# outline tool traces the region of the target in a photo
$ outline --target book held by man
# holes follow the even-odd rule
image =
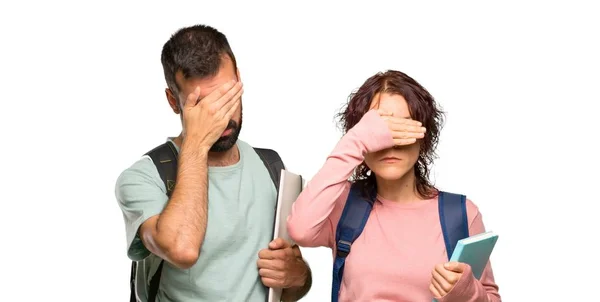
[[[293,204],[305,186],[305,180],[299,175],[286,170],[282,170],[280,178],[279,191],[275,216],[273,239],[280,238],[290,242],[292,245],[294,244],[288,234],[286,221],[291,211]],[[282,290],[269,288],[268,302],[279,302],[281,299]]]

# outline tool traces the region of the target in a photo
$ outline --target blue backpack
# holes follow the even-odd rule
[[[353,184],[351,188],[336,231],[336,255],[333,266],[332,293],[332,302],[337,302],[344,269],[345,259],[350,252],[352,243],[359,237],[367,221],[373,206],[376,196],[376,192],[373,192],[368,199],[363,197],[360,193],[360,188]],[[466,196],[440,191],[438,198],[439,212],[439,216],[448,258],[450,259],[458,240],[469,237],[467,213],[466,212]]]

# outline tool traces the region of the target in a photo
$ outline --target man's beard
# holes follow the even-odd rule
[[[213,152],[223,152],[228,150],[232,148],[236,143],[241,130],[242,122],[242,118],[240,115],[240,120],[239,124],[232,120],[230,120],[225,130],[231,129],[231,133],[225,136],[221,137],[211,146],[210,151]]]

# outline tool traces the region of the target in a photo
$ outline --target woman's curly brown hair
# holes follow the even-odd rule
[[[412,78],[399,71],[389,70],[384,72],[380,72],[366,80],[360,88],[349,96],[349,101],[337,116],[342,129],[346,133],[359,122],[364,115],[368,112],[374,97],[377,93],[385,93],[398,94],[404,97],[407,102],[412,119],[420,121],[426,129],[426,135],[420,142],[420,153],[414,171],[416,180],[415,184],[417,192],[424,198],[431,198],[437,195],[438,191],[429,179],[430,165],[437,156],[435,152],[444,120],[444,114],[428,91]],[[376,189],[375,176],[363,161],[355,170],[352,177],[354,182],[361,187],[363,194],[368,195]]]

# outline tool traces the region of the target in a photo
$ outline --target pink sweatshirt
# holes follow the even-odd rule
[[[413,203],[399,203],[383,199],[378,196],[363,232],[352,245],[351,252],[347,257],[338,301],[393,301],[430,302],[434,296],[428,289],[435,264],[448,262],[438,214],[437,198]],[[335,231],[348,195],[350,186],[349,178],[354,168],[363,161],[366,153],[394,146],[391,135],[385,123],[373,109],[367,113],[358,124],[341,139],[320,170],[308,184],[293,206],[292,212],[287,221],[289,235],[301,246],[310,247],[326,246],[335,251]],[[480,280],[474,279],[469,267],[454,287],[440,302],[501,301],[489,262]],[[467,199],[467,211],[470,235],[484,232],[484,226],[477,206]]]

